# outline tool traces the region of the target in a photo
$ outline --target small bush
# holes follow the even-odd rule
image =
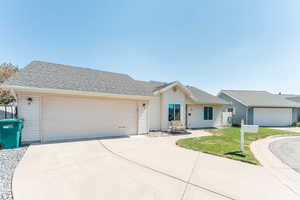
[[[295,122],[291,125],[294,127],[300,127],[300,122]]]

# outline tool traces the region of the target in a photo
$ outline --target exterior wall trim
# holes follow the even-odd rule
[[[167,91],[175,86],[177,86],[186,94],[194,101],[196,102],[196,101],[191,92],[183,85],[178,81],[177,81],[172,84],[166,87],[156,91],[152,94],[157,95],[158,95]]]
[[[152,99],[158,97],[152,96],[154,97],[148,96],[130,95],[126,95],[107,93],[90,92],[80,91],[69,90],[59,89],[54,89],[40,88],[32,87],[14,86],[10,86],[4,85],[3,88],[11,89],[15,91],[27,92],[46,93],[55,94],[74,95],[90,96],[114,98],[127,99],[146,100]]]

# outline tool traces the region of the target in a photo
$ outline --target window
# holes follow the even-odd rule
[[[213,107],[204,107],[204,120],[213,120]]]
[[[233,106],[232,108],[229,108],[228,107],[227,112],[231,112],[233,116],[235,114],[235,110]]]
[[[228,108],[228,112],[234,113],[233,112],[233,108]]]
[[[169,121],[176,120],[180,120],[180,112],[181,108],[180,104],[169,104],[168,108],[169,112],[168,119]]]

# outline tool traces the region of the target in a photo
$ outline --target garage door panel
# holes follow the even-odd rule
[[[43,102],[43,124],[44,140],[51,140],[81,138],[114,136],[137,134],[137,105],[135,101],[116,100],[75,98],[61,97],[46,97]]]
[[[262,126],[290,126],[292,123],[292,109],[290,108],[254,108],[254,124]]]

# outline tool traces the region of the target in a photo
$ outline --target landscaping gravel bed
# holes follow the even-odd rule
[[[25,153],[27,149],[27,147],[23,147],[21,148],[0,150],[0,200],[13,200],[13,198],[11,184],[14,171],[17,165],[22,158]]]

